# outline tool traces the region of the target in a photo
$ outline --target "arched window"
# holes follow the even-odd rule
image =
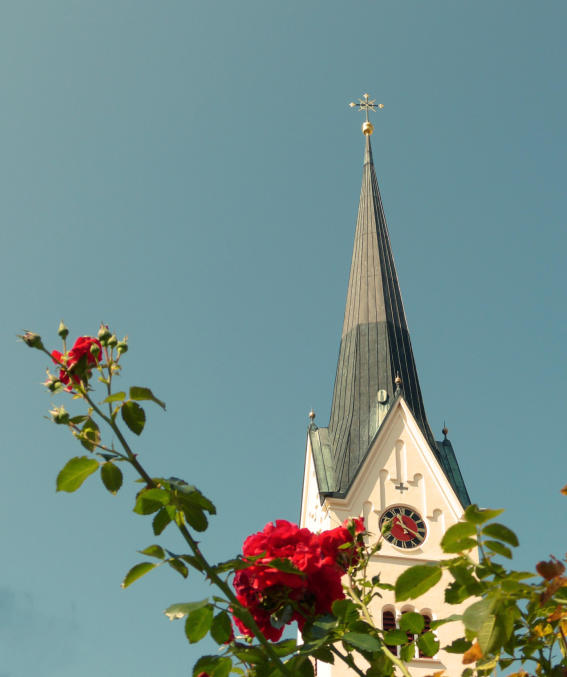
[[[390,610],[385,610],[382,614],[382,623],[384,631],[396,630],[396,621],[394,612]],[[389,646],[387,647],[393,654],[397,655],[397,646]]]
[[[427,614],[422,614],[422,616],[424,620],[424,627],[421,634],[425,634],[427,632],[431,630],[431,617]],[[420,650],[419,653],[419,657],[422,658],[428,658],[428,657],[424,655]]]

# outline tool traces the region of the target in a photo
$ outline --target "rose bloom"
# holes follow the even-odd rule
[[[100,359],[102,349],[99,340],[92,337],[84,336],[77,339],[71,350],[64,354],[54,349],[51,354],[53,361],[60,366],[67,367],[60,369],[59,380],[66,385],[66,390],[71,391],[73,387],[70,381],[78,385],[84,377],[85,381],[91,374],[91,367],[96,367]],[[98,347],[98,352],[96,355],[90,350],[94,344]],[[82,374],[76,371],[78,367],[82,367]]]
[[[278,641],[282,634],[284,627],[274,627],[271,615],[284,613],[286,624],[296,621],[301,630],[308,618],[330,612],[333,601],[344,598],[341,581],[342,576],[357,559],[357,534],[364,531],[363,519],[359,519],[351,523],[317,534],[284,520],[267,524],[263,530],[248,537],[243,544],[243,558],[253,558],[250,566],[237,572],[234,578],[234,586],[239,602],[249,610],[265,636],[272,641]],[[244,634],[251,636],[251,631],[235,615],[235,623]],[[278,560],[297,571],[281,571],[274,560]],[[352,547],[340,548],[345,544],[351,543]],[[292,612],[285,614],[286,607]]]

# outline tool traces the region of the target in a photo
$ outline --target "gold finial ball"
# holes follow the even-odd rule
[[[400,385],[402,382],[402,380],[400,376],[398,374],[395,379],[395,383],[396,385]]]
[[[309,417],[312,422],[313,422],[316,416],[315,412],[312,409],[309,413]]]
[[[445,425],[442,430],[443,435],[446,437],[449,431],[447,427],[445,426],[447,425]]]
[[[370,135],[373,133],[374,127],[370,121],[365,121],[362,125],[362,131],[364,135]]]

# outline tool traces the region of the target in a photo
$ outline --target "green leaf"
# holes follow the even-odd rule
[[[197,609],[207,606],[209,603],[208,597],[200,601],[187,603],[179,603],[169,606],[163,613],[171,620],[180,619]]]
[[[486,597],[468,607],[463,614],[463,623],[467,629],[477,633],[491,614],[494,605],[494,601],[491,597]]]
[[[483,509],[479,509],[477,504],[471,504],[465,511],[464,517],[467,522],[476,525],[480,525],[500,515],[503,511],[502,509],[498,510]]]
[[[399,622],[399,626],[400,630],[416,634],[421,633],[424,628],[425,622],[424,618],[421,614],[414,612],[406,612],[401,615]]]
[[[485,655],[489,653],[497,638],[498,633],[498,629],[496,625],[496,617],[493,615],[489,615],[482,625],[478,633],[478,641],[483,654]]]
[[[401,660],[405,662],[409,662],[409,661],[414,659],[416,652],[415,648],[415,644],[412,642],[401,647],[400,656]]]
[[[230,641],[233,635],[232,623],[231,622],[230,617],[226,611],[222,611],[213,618],[210,630],[211,635],[218,645],[222,645]]]
[[[180,559],[176,558],[172,558],[167,561],[170,566],[181,575],[186,579],[188,575],[188,568]]]
[[[329,648],[325,646],[320,647],[312,650],[311,655],[316,659],[323,662],[330,664],[334,664],[334,656]]]
[[[442,649],[448,653],[457,654],[464,654],[472,646],[472,642],[468,641],[463,638],[459,638],[455,640],[449,645]]]
[[[515,547],[519,547],[519,542],[515,533],[504,525],[497,523],[493,523],[481,529],[483,534],[509,544]]]
[[[223,657],[219,657],[219,660],[214,669],[212,673],[211,677],[228,677],[231,672],[233,667],[232,662],[230,658],[225,656],[221,656]]]
[[[395,584],[395,596],[397,601],[403,601],[417,598],[435,585],[441,579],[442,571],[439,565],[417,565],[408,569],[399,576]]]
[[[358,607],[350,599],[340,599],[332,603],[332,612],[336,618],[340,620],[345,625],[359,617]]]
[[[121,585],[122,589],[127,587],[140,578],[153,569],[158,565],[152,562],[142,562],[132,567],[126,575]]]
[[[103,400],[103,403],[110,403],[122,401],[126,398],[126,393],[122,391],[112,394]]]
[[[97,470],[100,464],[96,459],[84,456],[70,459],[57,476],[56,487],[56,491],[74,492],[82,485],[86,478]]]
[[[216,514],[216,509],[213,503],[199,491],[196,487],[176,478],[170,478],[164,481],[168,483],[174,494],[175,499],[179,501],[205,510],[211,514]]]
[[[195,609],[189,613],[185,625],[185,633],[190,643],[195,643],[201,640],[208,632],[211,626],[213,618],[213,610],[211,606],[208,605],[203,607]]]
[[[85,422],[81,430],[80,442],[87,450],[92,452],[100,442],[101,438],[99,427],[93,419],[89,417]]]
[[[316,638],[316,639],[325,637],[337,627],[337,618],[329,614],[321,616],[317,617],[313,623],[308,626],[308,634],[309,638]],[[333,606],[337,603],[336,601]],[[356,618],[358,615],[357,611]]]
[[[183,514],[188,524],[192,527],[197,531],[202,532],[206,530],[208,526],[208,521],[204,513],[201,509],[188,506],[182,508]]]
[[[279,558],[275,558],[269,562],[269,566],[285,573],[294,574],[298,575],[301,577],[305,577],[306,574],[298,569],[292,564],[290,560],[286,559]]]
[[[135,505],[133,511],[138,514],[147,515],[156,512],[169,503],[170,499],[170,494],[165,490],[157,488],[152,488],[150,489],[143,489],[137,496]]]
[[[509,548],[498,541],[487,540],[484,545],[494,552],[509,559],[512,559],[512,552]]]
[[[476,547],[477,543],[476,539],[472,538],[465,538],[458,541],[454,541],[443,546],[444,552],[449,553],[459,553],[467,551],[472,549]]]
[[[167,509],[163,506],[157,513],[154,518],[152,524],[153,531],[156,536],[160,535],[172,520],[168,513]]]
[[[295,639],[286,639],[279,642],[272,644],[272,648],[276,654],[280,657],[284,657],[296,651],[297,647],[297,643]]]
[[[498,662],[498,658],[497,656],[493,658],[483,659],[477,660],[476,666],[477,672],[482,670],[483,671],[489,671],[489,673],[497,666]]]
[[[133,386],[130,389],[130,399],[140,401],[148,400],[153,401],[165,410],[166,406],[164,402],[158,399],[152,392],[149,388]]]
[[[289,673],[296,677],[314,677],[314,672],[313,665],[306,655],[296,655],[286,662],[285,664],[288,669]]]
[[[465,522],[460,522],[450,527],[445,533],[441,541],[441,546],[445,552],[449,552],[445,547],[462,540],[476,535],[476,527],[472,524]],[[450,550],[450,552],[455,552],[455,550]]]
[[[137,435],[140,435],[143,430],[145,424],[146,418],[144,410],[135,402],[129,400],[122,405],[121,412],[123,420],[131,431]]]
[[[212,677],[228,677],[232,669],[232,663],[231,659],[225,656],[203,656],[198,660],[193,668],[192,676],[196,677],[203,672]]]
[[[432,620],[430,624],[431,630],[434,630],[443,625],[450,622],[462,621],[462,615],[454,614],[446,618],[436,620]]]
[[[101,478],[103,483],[107,490],[113,494],[116,494],[121,487],[123,482],[123,476],[120,468],[111,462],[106,462],[101,467]]]
[[[429,631],[418,637],[417,642],[418,647],[421,653],[428,657],[434,656],[439,650],[439,641],[435,636],[433,632]]]
[[[153,544],[138,552],[141,554],[157,558],[158,559],[165,559],[166,554],[162,547],[156,544]]]
[[[408,643],[410,640],[405,632],[401,630],[392,630],[384,633],[384,642],[387,646],[398,645],[402,645]]]
[[[221,573],[236,571],[248,568],[252,565],[245,560],[240,557],[221,562],[213,566],[214,571],[218,574]]]

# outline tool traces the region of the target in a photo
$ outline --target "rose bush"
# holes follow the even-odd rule
[[[515,677],[567,677],[567,580],[564,561],[554,558],[536,565],[539,580],[532,572],[508,570],[498,559],[510,557],[519,540],[511,530],[493,520],[502,512],[468,506],[459,522],[446,530],[440,545],[447,558],[407,568],[392,585],[366,573],[370,558],[381,549],[383,534],[365,534],[362,518],[354,518],[335,528],[318,534],[281,519],[246,539],[241,557],[212,565],[202,553],[197,535],[207,529],[209,517],[217,513],[214,504],[195,487],[178,478],[153,476],[145,469],[127,436],[142,434],[147,416],[140,402],[166,406],[148,387],[132,386],[127,390],[113,391],[113,379],[121,373],[120,359],[129,348],[126,339],[120,341],[102,324],[97,337],[81,336],[69,351],[65,348],[68,329],[61,323],[58,333],[63,342],[63,350],[47,351],[40,335],[27,331],[20,337],[27,346],[37,349],[60,367],[58,378],[50,374],[44,384],[53,395],[63,390],[77,403],[85,405],[85,411],[71,415],[62,404],[51,411],[52,422],[69,429],[89,455],[71,458],[57,475],[57,491],[75,492],[97,470],[104,487],[114,495],[123,487],[122,467],[129,467],[139,477],[133,512],[152,517],[152,531],[157,538],[172,524],[190,552],[177,554],[155,543],[140,551],[148,560],[133,565],[121,584],[125,588],[164,563],[186,579],[190,568],[202,573],[217,592],[203,601],[173,604],[164,611],[170,619],[185,618],[185,635],[191,644],[209,635],[219,645],[217,653],[200,657],[193,669],[192,677],[228,677],[231,673],[249,677],[314,677],[314,660],[329,663],[341,661],[358,677],[392,677],[395,672],[411,677],[410,666],[416,655],[434,657],[441,647],[434,631],[443,623],[459,621],[464,634],[443,650],[462,655],[463,677],[484,676],[516,666]],[[386,630],[373,617],[369,605],[386,590],[394,592],[397,604],[417,598],[442,580],[448,580],[444,598],[449,605],[472,602],[461,616],[432,620],[427,629],[419,613],[404,614],[398,629]],[[302,632],[303,644],[291,639],[280,640],[284,626],[295,621]],[[101,401],[89,380],[96,368],[98,388],[104,388]],[[104,441],[101,425],[112,433],[112,440]],[[232,617],[243,636],[234,638]],[[386,521],[382,528],[385,534],[393,525]]]

